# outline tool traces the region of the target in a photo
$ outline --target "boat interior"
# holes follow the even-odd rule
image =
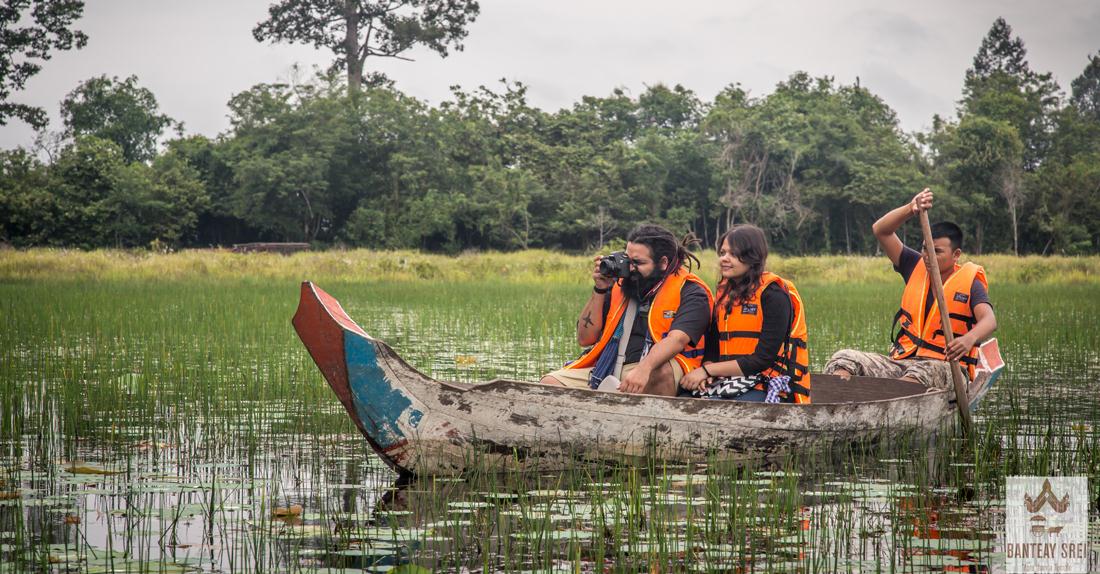
[[[863,377],[853,377],[844,380],[836,375],[812,374],[811,398],[814,404],[837,404],[883,400],[919,395],[935,391],[918,383],[895,379]],[[446,384],[466,390],[474,389],[484,385],[499,382],[515,383],[520,381],[498,379],[487,383],[478,384],[446,382]],[[686,397],[685,400],[693,400]]]

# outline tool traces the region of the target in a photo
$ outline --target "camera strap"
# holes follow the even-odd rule
[[[618,353],[612,374],[617,378],[621,379],[622,375],[622,370],[630,337],[637,313],[638,303],[632,298],[628,298],[628,303],[622,321],[622,333],[618,342]]]

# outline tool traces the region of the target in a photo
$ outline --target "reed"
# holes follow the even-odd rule
[[[688,467],[652,457],[609,464],[581,464],[558,473],[473,473],[456,481],[426,478],[394,490],[395,476],[372,456],[289,327],[303,269],[323,269],[328,253],[269,259],[270,270],[247,267],[265,259],[217,253],[201,279],[187,272],[189,253],[152,256],[104,251],[63,257],[44,251],[0,254],[0,572],[80,571],[185,572],[369,572],[405,564],[438,571],[542,571],[863,572],[955,567],[996,568],[995,531],[1006,476],[1023,474],[1100,476],[1100,401],[1095,398],[1100,333],[1091,326],[1100,293],[1086,266],[1080,271],[1091,279],[1055,284],[998,279],[996,257],[987,260],[1008,371],[978,412],[974,443],[956,440],[955,429],[893,442],[859,444],[741,465],[704,464]],[[465,265],[421,255],[441,273],[427,280],[398,268],[390,275],[346,273],[333,263],[325,287],[368,332],[390,343],[419,369],[439,378],[474,382],[500,376],[531,380],[577,354],[571,331],[584,295],[584,258],[547,253],[543,269],[527,253],[470,255]],[[799,280],[810,318],[811,363],[819,369],[832,350],[844,346],[884,351],[900,285],[890,274],[853,283],[829,279],[816,260],[776,261]],[[350,253],[361,271],[399,254]],[[44,258],[17,273],[16,257]],[[278,512],[299,505],[298,516]]]
[[[558,283],[575,285],[588,284],[593,254],[576,255],[544,250],[512,252],[466,252],[455,255],[432,254],[414,251],[335,250],[297,253],[289,256],[262,253],[238,254],[225,249],[201,249],[164,253],[141,250],[107,250],[85,251],[62,249],[37,248],[25,250],[0,250],[0,281],[53,280],[149,280],[173,282],[184,281],[239,280],[259,282],[312,280],[322,282],[390,283],[397,282],[482,282],[535,284]],[[993,284],[1058,285],[1095,285],[1100,283],[1100,256],[1016,256],[1000,254],[967,255],[962,258],[984,266]],[[774,254],[769,258],[769,269],[801,284],[841,284],[896,283],[897,277],[885,257],[860,255],[786,256]],[[700,276],[716,282],[717,259],[712,250],[699,251],[702,266]]]

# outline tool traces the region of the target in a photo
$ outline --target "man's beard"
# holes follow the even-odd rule
[[[638,272],[632,272],[628,277],[623,279],[622,284],[623,292],[628,296],[639,301],[643,301],[645,297],[662,279],[660,272],[655,270],[649,277],[642,277]]]

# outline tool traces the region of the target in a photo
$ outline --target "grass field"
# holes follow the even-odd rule
[[[0,250],[0,280],[33,279],[127,280],[144,279],[179,281],[202,279],[271,279],[357,282],[366,283],[404,281],[578,283],[587,282],[592,256],[571,255],[539,250],[510,253],[465,253],[453,256],[404,251],[374,251],[364,250],[307,252],[286,256],[274,254],[236,254],[226,250],[190,250],[165,254],[139,250],[133,251],[104,250],[89,252],[49,249],[13,250]],[[993,284],[1100,284],[1100,257],[1018,257],[1007,255],[964,256],[962,260],[972,260],[984,266]],[[769,269],[800,284],[893,283],[898,279],[884,257],[848,256],[787,257],[774,255],[769,260]],[[698,253],[703,265],[699,275],[711,281],[716,277],[716,256],[710,250]]]
[[[926,440],[793,455],[770,465],[735,469],[649,460],[640,465],[579,466],[561,473],[424,479],[405,486],[372,455],[323,381],[290,326],[301,279],[317,280],[370,333],[388,342],[417,368],[439,378],[475,382],[499,376],[531,380],[577,354],[572,328],[588,291],[586,257],[539,252],[441,257],[413,253],[333,252],[275,256],[203,252],[172,253],[0,251],[0,572],[371,572],[474,571],[941,572],[948,568],[996,569],[1005,559],[997,548],[1006,475],[1089,475],[1095,502],[1100,475],[1100,354],[1098,259],[985,258],[1008,371],[978,411],[976,440],[971,446],[951,432]],[[836,347],[884,350],[901,283],[881,258],[777,258],[774,270],[797,279],[807,305],[812,366],[819,368]],[[706,257],[703,277],[712,276],[713,256]]]

